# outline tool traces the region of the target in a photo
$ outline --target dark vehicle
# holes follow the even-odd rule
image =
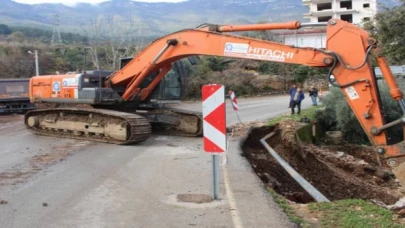
[[[30,110],[35,109],[36,106],[30,102],[29,93],[29,78],[24,78],[22,79],[0,79],[0,114],[15,113],[24,113]]]

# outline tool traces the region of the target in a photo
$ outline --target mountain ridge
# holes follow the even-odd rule
[[[151,3],[126,0],[112,0],[96,4],[84,3],[78,3],[73,6],[69,6],[59,3],[26,4],[15,2],[11,0],[0,0],[0,22],[12,26],[24,26],[51,29],[55,21],[54,14],[59,16],[60,31],[82,33],[89,30],[91,24],[106,24],[107,18],[114,18],[115,22],[120,25],[131,24],[129,29],[134,36],[159,36],[183,29],[188,28],[193,28],[203,23],[222,24],[249,24],[261,21],[275,22],[297,20],[305,22],[308,21],[303,18],[303,14],[308,12],[308,8],[302,4],[302,0],[189,0],[175,3],[161,2],[155,2]],[[400,0],[386,0],[382,2],[388,5],[396,4]]]
[[[245,24],[256,23],[263,20],[270,21],[278,21],[303,20],[302,15],[308,11],[306,7],[302,5],[302,0],[285,0],[281,1],[273,0],[190,0],[182,2],[172,3],[163,2],[153,3],[139,2],[128,0],[112,0],[95,4],[83,3],[79,3],[74,6],[69,6],[59,3],[26,4],[15,2],[11,0],[0,0],[0,22],[12,26],[26,26],[51,29],[54,23],[54,15],[59,15],[60,30],[68,32],[73,31],[79,32],[89,27],[91,23],[111,17],[123,24],[129,21],[133,23],[133,33],[142,36],[161,35],[186,28],[193,28],[203,23],[226,24]]]

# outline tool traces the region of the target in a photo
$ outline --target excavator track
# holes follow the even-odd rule
[[[159,113],[165,115],[176,117],[179,119],[177,124],[164,126],[159,124],[154,130],[155,133],[160,134],[177,136],[188,137],[199,137],[203,135],[203,117],[201,112],[196,112],[187,110],[172,108],[162,108],[164,109],[155,110]]]
[[[148,120],[141,115],[101,109],[63,108],[54,108],[50,109],[40,109],[27,112],[24,120],[26,127],[33,133],[38,135],[65,138],[93,141],[123,145],[136,144],[145,141],[151,134],[151,126]]]

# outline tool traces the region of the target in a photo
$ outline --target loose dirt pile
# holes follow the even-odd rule
[[[265,126],[266,124],[265,122],[255,121],[251,121],[253,122],[243,123],[238,123],[231,126],[227,128],[227,133],[232,135],[233,136],[244,136],[248,135],[251,130]]]
[[[251,164],[254,170],[263,182],[288,199],[295,202],[304,203],[314,202],[313,198],[300,186],[296,182],[275,160],[262,145],[259,140],[271,132],[276,132],[274,136],[267,140],[268,144],[285,160],[308,181],[330,200],[336,200],[352,198],[375,200],[383,202],[387,204],[392,204],[399,200],[403,195],[400,186],[393,175],[387,167],[379,167],[377,158],[372,148],[351,145],[331,146],[319,146],[303,144],[298,142],[295,131],[302,124],[291,121],[284,121],[273,127],[262,127],[253,129],[242,145],[244,151],[244,155]]]

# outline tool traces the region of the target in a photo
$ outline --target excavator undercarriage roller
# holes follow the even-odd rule
[[[115,144],[136,144],[145,141],[151,134],[151,126],[148,120],[142,116],[136,114],[113,111],[109,110],[95,109],[58,108],[53,109],[41,109],[28,112],[25,116],[25,124],[27,128],[35,134],[39,135],[57,137],[63,138],[80,139],[110,143]]]
[[[203,135],[203,120],[201,112],[196,112],[187,110],[172,108],[164,108],[151,111],[150,113],[144,116],[149,119],[152,125],[153,132],[159,134],[178,136],[187,137],[199,137]],[[155,115],[155,118],[151,117]]]

